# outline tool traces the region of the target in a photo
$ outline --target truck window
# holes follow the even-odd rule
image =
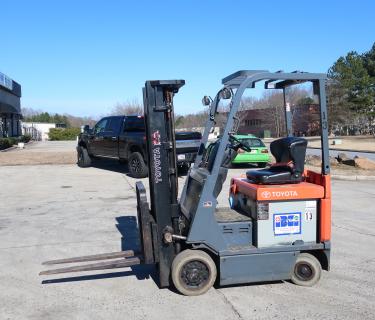
[[[97,134],[101,132],[104,132],[108,122],[108,119],[106,118],[101,120],[95,125],[94,130],[94,134]]]
[[[109,119],[109,122],[107,126],[106,131],[117,133],[118,133],[122,123],[123,118],[121,117],[113,117]]]
[[[126,132],[132,131],[139,132],[145,132],[145,130],[144,117],[128,117],[125,119],[125,123],[124,130]]]

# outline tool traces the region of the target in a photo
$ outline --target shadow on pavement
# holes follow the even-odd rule
[[[121,216],[116,218],[116,222],[117,222],[116,226],[121,235],[121,247],[122,251],[128,250],[132,250],[139,253],[141,247],[140,242],[138,225],[137,224],[137,218],[134,216]]]
[[[101,158],[103,159],[97,159],[93,160],[91,166],[98,169],[111,171],[120,173],[124,174],[128,174],[129,172],[127,163],[119,162],[118,160],[112,159],[107,159]]]
[[[159,283],[154,265],[145,265],[141,264],[130,267],[132,271],[123,271],[80,276],[59,278],[55,279],[43,280],[41,284],[49,284],[70,282],[85,281],[105,279],[115,278],[127,276],[136,276],[138,280],[142,280],[152,278],[155,283]],[[121,251],[132,250],[135,252],[140,252],[141,245],[140,243],[139,232],[136,216],[121,216],[116,218],[116,227],[121,235]]]
[[[121,173],[124,174],[129,175],[129,173],[128,164],[125,162],[121,162],[115,159],[100,158],[102,159],[97,158],[92,161],[91,167],[93,167],[98,169]],[[188,171],[186,168],[182,167],[178,167],[178,175],[181,176],[186,176]]]

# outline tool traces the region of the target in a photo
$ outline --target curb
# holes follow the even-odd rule
[[[18,146],[11,146],[11,147],[1,150],[0,151],[1,152],[7,152],[18,148]]]
[[[331,178],[335,180],[355,181],[375,181],[375,176],[363,176],[359,175],[354,176],[342,175],[331,175]]]
[[[1,150],[0,151],[1,152],[6,152],[11,151],[15,149],[18,149],[18,147],[19,146],[16,145],[12,146],[8,148]],[[30,140],[29,142],[25,143],[25,146],[31,145],[36,141]]]

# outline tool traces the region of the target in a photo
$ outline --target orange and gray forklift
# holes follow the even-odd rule
[[[143,90],[147,141],[149,172],[150,205],[142,182],[136,182],[137,210],[141,244],[139,252],[132,250],[66,259],[47,261],[47,265],[103,260],[107,261],[43,271],[40,275],[127,267],[142,263],[157,265],[159,287],[168,287],[173,284],[179,292],[185,295],[200,295],[210,289],[216,281],[218,285],[227,285],[280,280],[289,280],[298,285],[311,286],[319,281],[322,269],[329,270],[330,260],[331,210],[326,98],[325,93],[326,74],[295,72],[289,73],[252,70],[235,72],[222,80],[224,86],[214,98],[204,97],[203,104],[209,106],[209,115],[197,157],[187,176],[179,200],[174,131],[173,97],[184,84],[184,80],[160,81],[147,81]],[[219,194],[226,179],[229,165],[239,150],[252,151],[248,145],[234,137],[239,120],[236,116],[245,90],[255,88],[256,83],[264,83],[266,89],[283,89],[287,137],[273,141],[269,148],[277,161],[262,170],[251,170],[241,177],[231,179],[229,194],[229,207],[217,208]],[[292,117],[286,94],[288,86],[310,82],[319,101],[322,162],[321,173],[304,169],[307,141],[303,138],[292,136]],[[229,110],[222,137],[215,143],[208,146],[208,136],[214,126],[219,104],[224,99],[230,99]]]

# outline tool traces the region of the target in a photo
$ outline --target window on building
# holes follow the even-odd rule
[[[262,125],[262,120],[260,119],[247,119],[249,120],[245,120],[245,124],[246,126],[257,127]]]

